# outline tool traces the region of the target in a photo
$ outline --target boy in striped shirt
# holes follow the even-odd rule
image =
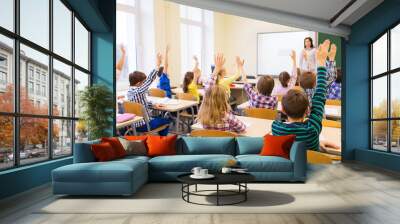
[[[293,89],[288,91],[288,92],[282,99],[282,110],[288,117],[288,122],[274,121],[272,125],[272,134],[278,136],[294,134],[296,135],[296,141],[304,141],[307,145],[307,149],[315,150],[319,150],[319,138],[322,128],[322,121],[324,113],[324,108],[326,99],[327,87],[327,71],[325,66],[325,62],[329,52],[328,51],[330,44],[330,40],[325,40],[322,45],[320,45],[316,53],[317,63],[318,67],[317,72],[317,80],[315,92],[312,98],[311,112],[307,120],[305,120],[309,107],[309,102],[306,94],[302,91]]]
[[[162,59],[162,55],[158,53],[157,58],[156,66],[157,64],[157,69],[152,71],[147,77],[143,72],[137,71],[130,74],[129,77],[130,86],[127,93],[127,97],[129,101],[135,102],[141,104],[145,107],[146,112],[148,120],[149,118],[149,123],[150,129],[154,129],[163,125],[170,123],[170,120],[165,118],[159,117],[150,117],[150,110],[147,99],[147,95],[149,87],[156,78],[157,74],[162,73],[163,71],[163,67],[161,67]],[[145,132],[149,131],[144,121],[142,121],[134,124],[138,132]],[[164,136],[168,135],[169,128],[165,128],[159,132],[159,136]]]

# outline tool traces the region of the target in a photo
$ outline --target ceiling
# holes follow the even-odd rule
[[[265,21],[304,29],[333,34],[340,36],[347,37],[351,31],[350,26],[378,5],[384,0],[200,0],[170,0],[170,1],[202,8],[206,9]]]
[[[352,0],[250,0],[226,0],[226,1],[250,5],[258,7],[280,11],[298,15],[305,16],[318,19],[322,19],[328,21],[348,3]]]

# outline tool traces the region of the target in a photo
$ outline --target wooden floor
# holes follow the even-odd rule
[[[308,181],[321,185],[350,203],[354,201],[360,202],[364,202],[367,206],[363,208],[361,213],[353,214],[232,214],[128,214],[36,214],[34,211],[50,202],[54,200],[49,186],[44,186],[34,190],[0,202],[0,223],[26,223],[30,224],[73,223],[95,224],[99,223],[110,224],[127,224],[131,223],[144,224],[155,224],[159,223],[166,224],[192,224],[205,224],[209,223],[216,224],[223,223],[234,224],[243,223],[247,224],[260,223],[302,223],[306,224],[321,223],[359,223],[400,224],[400,175],[378,169],[355,163],[345,163],[347,164],[323,165],[314,165],[310,167],[309,177]]]

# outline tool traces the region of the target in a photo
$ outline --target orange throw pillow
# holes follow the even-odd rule
[[[260,153],[261,156],[279,156],[288,159],[290,158],[290,150],[292,145],[295,140],[296,136],[295,135],[277,136],[269,135],[269,134],[264,136],[264,142],[263,147]]]
[[[96,144],[92,144],[91,147],[91,149],[97,161],[101,162],[113,160],[117,158],[117,157],[113,148],[111,144],[107,142],[103,142],[103,143]]]
[[[146,140],[148,136],[142,135],[144,136],[123,136],[123,138],[125,138],[127,140],[131,141],[135,141],[139,140],[144,141]]]
[[[123,146],[120,142],[118,138],[116,137],[103,137],[101,140],[101,142],[108,142],[112,147],[114,151],[117,158],[121,158],[126,156],[126,151]]]
[[[155,156],[170,155],[175,155],[176,153],[175,143],[176,144],[177,135],[172,135],[174,136],[148,136],[147,138],[148,156],[155,157]]]

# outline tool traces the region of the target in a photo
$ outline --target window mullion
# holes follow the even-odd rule
[[[17,115],[20,111],[19,103],[20,95],[20,78],[19,80],[20,72],[20,52],[19,39],[15,37],[14,42],[14,69],[13,67],[14,75],[14,111]],[[19,139],[20,133],[20,118],[15,116],[14,117],[14,127],[13,131],[14,149],[14,166],[20,166],[20,156],[19,152],[20,146],[19,142],[20,138]],[[19,17],[20,0],[15,0],[14,3],[14,15],[15,13],[14,20],[15,31],[19,36],[20,15]]]
[[[71,54],[72,56],[72,61],[74,66],[71,67],[71,81],[72,79],[71,85],[72,97],[71,95],[72,100],[71,111],[71,117],[75,118],[75,13],[76,12],[72,11],[71,19],[72,27],[72,34],[71,32],[72,38],[71,37],[72,44]],[[71,145],[72,155],[74,154],[75,136],[75,132],[76,120],[72,121],[72,126],[71,141]]]
[[[49,84],[48,88],[49,94],[47,94],[49,99],[49,111],[50,118],[48,121],[48,145],[49,159],[53,159],[53,124],[53,120],[51,116],[53,115],[53,96],[52,92],[53,88],[53,59],[52,55],[49,55],[49,61],[48,82]],[[50,52],[53,52],[53,0],[49,0],[49,48]]]
[[[387,74],[387,118],[391,118],[391,76],[390,74],[391,73]],[[391,70],[390,69],[391,59],[390,54],[391,50],[391,46],[390,42],[391,39],[390,34],[391,36],[390,28],[387,33],[387,59],[388,57],[387,64],[387,71]],[[387,148],[388,152],[391,152],[391,122],[389,119],[387,122],[387,138],[388,144],[387,142],[388,147]]]

